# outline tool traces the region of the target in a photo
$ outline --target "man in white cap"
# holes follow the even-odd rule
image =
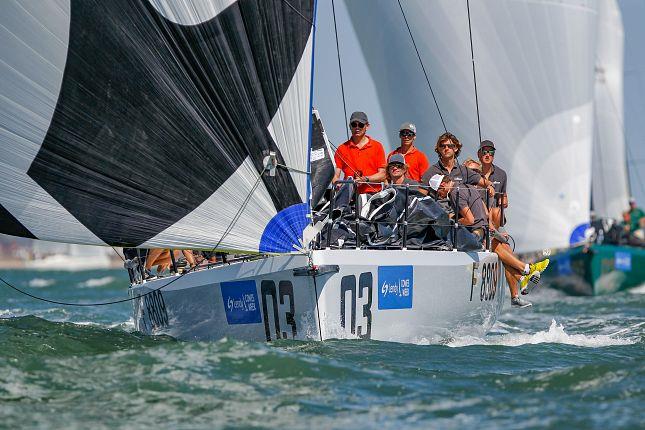
[[[401,145],[389,154],[388,155],[388,159],[394,154],[400,154],[404,156],[407,169],[407,177],[415,181],[420,182],[423,174],[429,167],[429,163],[424,153],[416,148],[414,144],[416,137],[416,125],[410,122],[404,122],[400,127],[399,134]]]
[[[437,193],[438,197],[443,199],[448,198],[458,212],[458,222],[475,234],[483,241],[484,237],[484,228],[489,222],[488,214],[479,190],[468,184],[458,184],[459,200],[457,202],[457,187],[453,179],[447,175],[435,175],[429,180],[429,184]],[[522,308],[532,306],[531,303],[519,297],[517,284],[518,282],[524,291],[530,279],[539,279],[540,273],[548,267],[549,259],[533,264],[528,264],[518,259],[513,253],[509,245],[493,239],[491,246],[492,251],[496,253],[504,265],[505,270],[512,281],[508,283],[511,291],[511,306]]]

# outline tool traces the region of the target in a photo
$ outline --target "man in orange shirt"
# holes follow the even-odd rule
[[[353,177],[358,184],[358,192],[362,194],[381,191],[382,186],[369,183],[382,183],[386,177],[386,165],[384,149],[380,142],[366,135],[369,124],[367,116],[364,112],[353,112],[350,118],[351,138],[338,147],[335,157],[336,168],[333,183],[341,178],[339,173],[343,172],[345,178]]]
[[[401,142],[400,147],[390,153],[387,158],[396,153],[402,154],[404,156],[406,164],[408,168],[407,177],[415,181],[420,182],[423,174],[429,167],[429,163],[425,154],[414,146],[414,142],[416,138],[416,127],[413,123],[405,122],[400,127],[399,135]]]

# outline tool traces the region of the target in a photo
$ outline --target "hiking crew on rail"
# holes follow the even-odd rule
[[[491,248],[504,264],[505,274],[511,294],[511,304],[515,307],[527,307],[532,305],[518,296],[518,283],[523,294],[529,293],[528,283],[538,284],[541,272],[548,266],[548,259],[532,264],[525,263],[515,256],[508,242],[508,234],[502,229],[506,221],[502,210],[508,206],[506,190],[507,176],[504,170],[493,164],[495,145],[491,140],[481,141],[477,155],[481,163],[469,159],[464,165],[459,165],[457,158],[461,152],[462,144],[451,132],[443,133],[437,140],[435,148],[439,160],[431,166],[425,154],[414,145],[417,129],[413,123],[404,122],[399,129],[400,146],[389,154],[386,161],[381,143],[365,134],[370,125],[365,112],[354,112],[350,117],[351,138],[339,146],[335,154],[336,168],[333,183],[341,178],[341,172],[346,180],[352,178],[357,184],[359,194],[371,194],[379,192],[384,184],[402,185],[407,184],[419,195],[429,194],[450,214],[455,207],[456,212],[453,216],[478,238],[483,247],[485,243],[486,227],[492,233]],[[486,192],[490,198],[483,199]]]

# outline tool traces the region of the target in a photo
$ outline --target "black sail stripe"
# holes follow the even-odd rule
[[[23,225],[0,203],[0,233],[15,236],[37,239],[27,228]]]
[[[57,106],[45,140],[27,174],[100,239],[111,245],[136,246],[155,236],[194,210],[225,182],[249,155],[259,173],[264,155],[270,151],[277,152],[280,163],[284,161],[267,128],[290,84],[305,49],[312,26],[281,0],[240,0],[207,22],[188,26],[173,23],[161,16],[147,0],[72,0],[68,56]],[[290,174],[282,169],[275,176],[263,179],[277,211],[301,201]],[[313,17],[313,0],[291,0],[290,4],[306,17]]]

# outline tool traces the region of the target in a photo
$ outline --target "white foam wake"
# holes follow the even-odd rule
[[[115,278],[111,276],[105,276],[107,277],[97,278],[93,278],[83,282],[79,283],[79,287],[86,288],[93,288],[103,286],[108,284],[112,282]]]
[[[547,331],[540,331],[532,334],[528,333],[512,333],[499,336],[489,336],[485,338],[478,338],[469,336],[457,338],[446,344],[451,347],[459,347],[475,345],[490,345],[519,346],[527,344],[556,343],[586,347],[601,347],[617,345],[627,345],[635,343],[634,341],[610,335],[599,335],[567,334],[564,329],[563,325],[558,324],[553,319],[550,326]]]
[[[629,290],[630,293],[635,294],[645,294],[645,283],[637,287],[635,287]]]
[[[29,287],[40,288],[46,287],[51,285],[55,283],[55,280],[51,279],[38,278],[34,278],[29,281],[28,284]]]

